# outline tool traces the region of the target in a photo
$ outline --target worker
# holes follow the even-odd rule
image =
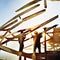
[[[33,60],[36,60],[36,56],[35,52],[36,54],[36,50],[38,47],[38,53],[41,53],[41,49],[40,40],[42,37],[42,33],[37,34],[39,33],[36,31],[34,33],[35,35],[33,37],[34,43],[34,47],[32,57]]]
[[[25,35],[23,31],[19,31],[21,32],[19,36],[19,42],[20,46],[19,50],[20,54],[19,60],[21,60],[21,57],[24,46],[24,43]]]
[[[35,54],[37,47],[38,49],[38,53],[41,53],[41,47],[40,40],[42,37],[42,33],[39,33],[39,35],[37,31],[33,32],[35,33],[34,44],[34,52]]]

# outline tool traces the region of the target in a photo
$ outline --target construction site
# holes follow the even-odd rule
[[[60,60],[60,20],[59,22],[60,18],[60,16],[59,12],[60,14],[59,10],[60,12],[60,7],[57,6],[57,8],[56,8],[56,4],[60,4],[60,1],[58,0],[47,0],[49,1],[45,0],[31,0],[33,1],[28,1],[24,4],[18,9],[14,12],[17,13],[15,16],[5,22],[4,23],[3,25],[2,20],[0,20],[0,24],[1,22],[2,24],[0,27],[0,60]]]

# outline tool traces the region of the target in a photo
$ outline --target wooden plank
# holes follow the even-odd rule
[[[24,18],[23,19],[24,21],[32,18],[39,15],[40,14],[41,14],[47,10],[44,9],[42,10],[37,12],[31,15]]]
[[[20,52],[17,51],[7,47],[3,46],[0,45],[0,48],[4,51],[14,54],[18,55],[19,56],[20,56]]]
[[[10,26],[17,22],[19,20],[15,20],[11,22],[10,23],[5,25],[6,26],[0,27],[0,30],[4,30],[5,28]]]
[[[7,40],[1,43],[1,45],[2,45],[12,40]]]
[[[17,10],[15,11],[17,12],[21,10],[34,4],[40,1],[41,0],[35,0],[34,2],[34,0],[30,2],[25,5]]]
[[[46,28],[46,32],[47,31],[59,25],[57,24],[54,25],[48,28]]]
[[[47,0],[44,0],[44,8],[47,8]]]

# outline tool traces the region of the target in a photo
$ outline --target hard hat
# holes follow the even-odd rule
[[[38,34],[38,32],[36,31],[33,32],[36,34]]]

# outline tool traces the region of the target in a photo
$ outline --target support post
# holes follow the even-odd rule
[[[46,43],[46,28],[44,28],[44,42],[45,40],[44,44],[45,54],[45,60],[47,60],[47,55],[46,48],[47,50]]]

